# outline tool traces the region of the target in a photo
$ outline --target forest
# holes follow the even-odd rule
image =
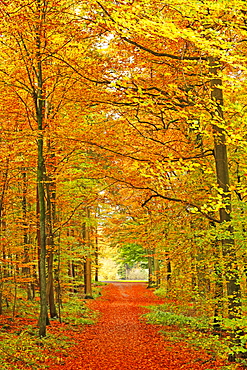
[[[1,0],[0,63],[0,317],[9,314],[12,320],[25,313],[32,302],[36,302],[35,317],[39,338],[46,338],[49,321],[63,317],[63,305],[79,293],[85,298],[93,298],[93,288],[97,280],[101,241],[119,251],[125,261],[147,264],[149,271],[149,287],[155,288],[167,298],[188,307],[199,316],[206,316],[214,333],[228,335],[230,343],[229,360],[246,356],[247,326],[247,255],[246,251],[247,173],[247,108],[246,104],[247,50],[247,3],[242,0],[98,0]]]

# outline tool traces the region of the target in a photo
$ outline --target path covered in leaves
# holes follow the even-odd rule
[[[143,306],[154,304],[161,302],[150,290],[146,289],[146,284],[140,283],[116,283],[107,285],[103,289],[103,296],[96,300],[89,302],[91,308],[99,311],[101,315],[96,325],[88,325],[80,336],[78,344],[70,349],[67,357],[62,364],[52,366],[52,370],[77,370],[81,369],[86,370],[147,370],[196,370],[217,369],[221,368],[220,364],[212,361],[202,353],[190,349],[185,345],[166,342],[158,332],[161,327],[154,325],[146,324],[144,319],[140,317],[146,310]]]

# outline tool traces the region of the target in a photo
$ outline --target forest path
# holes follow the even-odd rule
[[[83,331],[77,345],[69,349],[68,355],[63,365],[52,365],[52,370],[80,370],[134,370],[138,369],[143,370],[195,370],[220,369],[219,364],[210,362],[206,356],[197,351],[192,351],[185,345],[166,342],[158,332],[159,326],[147,324],[139,317],[147,311],[143,306],[160,303],[162,302],[148,289],[144,283],[112,283],[104,287],[102,292],[102,296],[94,301],[88,303],[91,308],[102,313],[96,325],[88,325]]]

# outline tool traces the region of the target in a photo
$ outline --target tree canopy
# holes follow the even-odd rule
[[[48,317],[47,302],[52,316],[56,316],[64,292],[76,292],[81,280],[85,286],[85,296],[91,296],[90,276],[98,270],[99,241],[101,237],[122,249],[121,256],[127,261],[141,261],[147,255],[151,282],[165,287],[166,294],[190,302],[196,299],[204,308],[209,305],[214,327],[224,327],[224,318],[237,321],[232,337],[237,341],[245,308],[246,286],[246,241],[247,151],[246,124],[247,10],[245,1],[211,0],[169,0],[164,3],[158,0],[122,1],[38,0],[32,1],[5,1],[0,2],[1,21],[0,56],[0,169],[0,315],[4,310],[4,301],[15,284],[25,289],[30,300],[38,290],[40,294],[39,336],[45,336]]]

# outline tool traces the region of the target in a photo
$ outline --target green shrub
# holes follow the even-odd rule
[[[152,307],[148,307],[152,310],[150,312],[146,314],[146,316],[147,320],[153,323],[165,325],[172,325],[181,326],[179,327],[185,326],[185,325],[197,330],[206,331],[204,330],[209,330],[210,327],[208,318],[204,317],[197,318],[197,317],[186,316],[182,314],[172,313],[174,312],[169,312],[164,310],[163,306],[150,306]]]
[[[164,327],[160,332],[170,341],[174,342],[185,341],[190,346],[197,349],[203,350],[211,356],[212,358],[219,357],[226,360],[230,351],[230,342],[228,337],[222,338],[218,335],[213,335],[211,332],[211,320],[206,317],[194,317],[179,313],[167,311],[165,310],[170,306],[166,304],[158,306],[149,306],[150,311],[144,315],[148,323],[163,325]]]

